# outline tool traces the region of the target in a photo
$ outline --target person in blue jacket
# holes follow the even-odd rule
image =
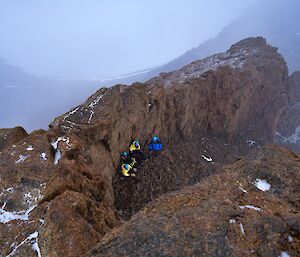
[[[150,152],[150,157],[153,153],[156,157],[157,155],[157,153],[162,150],[162,144],[159,138],[157,137],[159,136],[154,135],[152,139],[149,144],[148,148]]]

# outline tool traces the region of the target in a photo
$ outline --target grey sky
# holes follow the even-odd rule
[[[90,0],[0,0],[0,57],[6,58],[9,63],[17,65],[34,74],[54,77],[96,79],[123,74],[163,64],[183,53],[207,39],[213,37],[228,23],[239,16],[243,10],[256,1],[252,0],[212,0],[208,1],[200,0],[112,0],[108,1]]]

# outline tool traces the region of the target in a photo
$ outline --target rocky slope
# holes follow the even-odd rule
[[[101,243],[86,256],[221,256],[281,256],[282,251],[292,256],[300,256],[300,218],[299,211],[300,203],[299,198],[300,190],[300,156],[277,146],[270,146],[258,150],[231,165],[226,166],[220,174],[214,175],[193,186],[163,196],[153,201],[144,208],[127,223],[119,228],[115,229],[101,240]]]
[[[54,120],[48,131],[36,131],[11,146],[6,147],[0,155],[0,247],[2,256],[68,256],[81,256],[94,247],[111,229],[119,226],[153,199],[165,193],[194,184],[208,177],[206,181],[212,180],[211,176],[226,179],[225,173],[219,174],[224,164],[228,164],[250,151],[273,140],[279,125],[280,118],[288,107],[290,100],[291,86],[286,64],[281,55],[262,38],[249,38],[234,45],[227,52],[194,62],[178,71],[161,75],[145,83],[136,83],[131,86],[118,85],[112,88],[102,88],[89,98],[86,102]],[[147,162],[139,172],[135,180],[122,180],[116,172],[121,152],[127,149],[131,140],[138,138],[144,147],[154,133],[158,134],[165,144],[165,149],[161,156]],[[234,187],[228,182],[228,191]],[[237,175],[234,171],[231,179],[235,179]],[[280,200],[286,206],[285,200]]]

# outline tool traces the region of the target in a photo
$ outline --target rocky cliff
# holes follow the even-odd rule
[[[81,256],[90,250],[112,229],[121,225],[153,199],[165,193],[183,188],[203,181],[205,189],[215,176],[219,182],[228,178],[235,180],[239,173],[234,171],[229,175],[221,171],[223,166],[230,163],[253,149],[272,141],[276,135],[281,117],[289,106],[292,88],[285,61],[274,47],[269,46],[263,38],[249,38],[234,45],[225,53],[215,55],[203,60],[196,61],[178,71],[163,74],[145,83],[136,83],[131,86],[118,85],[111,88],[102,88],[89,98],[86,102],[54,120],[48,131],[36,131],[11,146],[5,148],[0,155],[0,247],[2,256]],[[135,179],[123,180],[116,172],[121,152],[127,149],[131,140],[138,138],[144,147],[154,133],[159,135],[165,146],[164,152],[158,157],[145,163]],[[184,190],[187,198],[194,193],[199,186]],[[229,198],[228,204],[232,210],[238,204],[237,200]],[[235,190],[233,182],[222,184],[228,191]],[[227,193],[216,202],[214,208],[218,208],[224,197],[230,197]],[[284,206],[289,208],[290,204],[284,198],[280,200]],[[242,246],[236,246],[237,252],[248,251]],[[299,240],[298,232],[289,231]],[[162,209],[170,207],[162,201]],[[203,217],[202,223],[206,220],[202,213],[198,218]],[[131,253],[118,249],[125,255]],[[218,183],[211,190],[218,190]],[[268,218],[276,213],[270,211]],[[102,253],[102,249],[91,254]],[[135,217],[142,217],[143,211]],[[198,199],[195,204],[200,205]]]
[[[289,105],[288,106],[283,113],[280,119],[278,130],[276,134],[275,142],[279,143],[288,147],[300,153],[300,72],[296,72],[291,75],[290,80],[290,85],[291,89]]]

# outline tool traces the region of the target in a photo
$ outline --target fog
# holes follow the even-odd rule
[[[256,1],[250,0],[246,1],[234,0],[223,1],[219,0],[208,1],[200,0],[182,0],[178,1],[166,0],[153,0],[149,1],[131,0],[124,1],[120,0],[103,1],[95,0],[47,0],[43,1],[35,0],[7,0],[0,3],[0,57],[6,59],[8,63],[20,66],[27,72],[37,75],[57,78],[74,79],[98,79],[120,75],[160,65],[165,63],[205,40],[215,36],[225,25],[239,16],[244,10]]]

